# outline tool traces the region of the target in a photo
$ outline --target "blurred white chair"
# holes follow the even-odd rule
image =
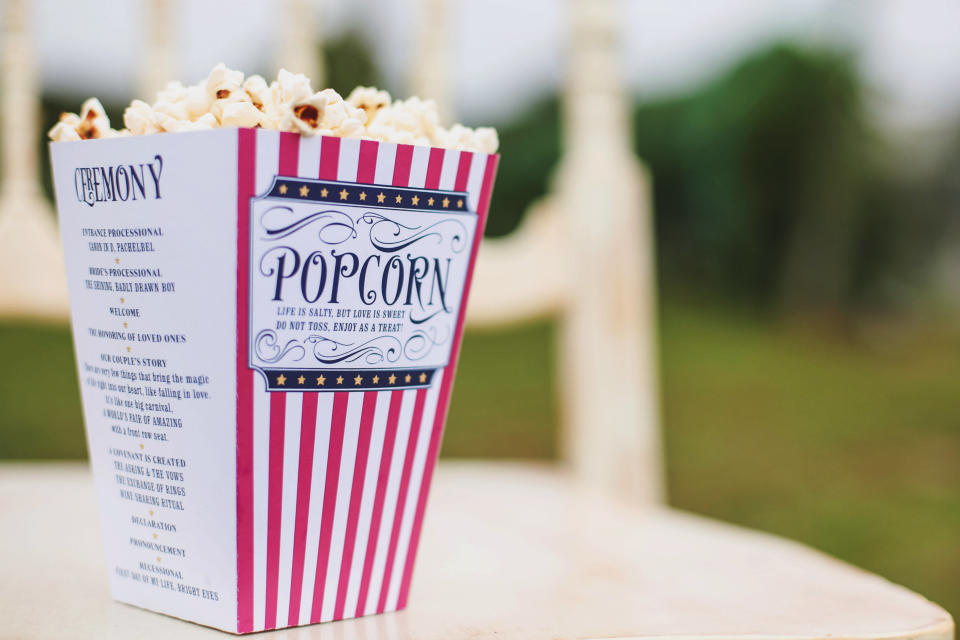
[[[579,485],[630,498],[639,504],[656,504],[664,499],[658,420],[651,203],[647,174],[633,153],[629,108],[618,68],[614,4],[606,1],[572,3],[570,68],[564,102],[564,150],[554,177],[554,191],[532,207],[521,227],[509,237],[482,243],[467,316],[472,326],[488,326],[518,322],[550,314],[559,318],[559,375],[563,422],[561,450]]]
[[[617,67],[619,3],[614,0],[570,0],[570,67],[564,101],[564,150],[555,174],[553,191],[531,207],[519,229],[506,238],[483,242],[467,314],[472,327],[497,326],[553,315],[559,322],[559,398],[563,405],[562,449],[567,470],[517,465],[442,465],[424,544],[423,562],[408,615],[418,624],[411,637],[427,637],[431,629],[456,629],[463,637],[479,631],[513,637],[922,638],[953,638],[953,623],[947,612],[906,590],[793,543],[674,512],[661,506],[664,496],[658,416],[655,340],[655,290],[650,187],[647,174],[633,154],[628,102]],[[464,588],[454,595],[438,586],[451,579]],[[467,611],[455,610],[454,598],[471,604]]]
[[[38,172],[37,144],[39,103],[29,24],[29,5],[23,0],[5,0],[2,69],[0,73],[0,128],[0,143],[2,147],[2,174],[0,178],[0,315],[64,321],[68,315],[67,287],[62,252],[53,213],[41,193]]]

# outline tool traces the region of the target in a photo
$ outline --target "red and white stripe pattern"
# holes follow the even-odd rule
[[[482,235],[498,156],[350,139],[312,138],[266,130],[240,129],[238,137],[237,484],[238,631],[242,633],[347,618],[400,609],[406,605],[429,486],[439,449],[463,328],[463,319],[477,247]],[[275,175],[466,191],[470,208],[479,214],[449,365],[437,374],[431,387],[408,390],[312,392],[268,392],[262,377],[247,366],[250,197],[268,190]]]

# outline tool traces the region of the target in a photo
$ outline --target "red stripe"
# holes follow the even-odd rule
[[[237,202],[237,221],[238,226],[237,247],[237,341],[236,345],[237,389],[237,450],[236,469],[237,559],[237,628],[239,633],[245,633],[253,630],[253,577],[254,555],[253,531],[254,527],[253,498],[254,489],[253,466],[253,372],[247,365],[248,312],[247,308],[249,252],[249,199],[255,195],[256,132],[252,129],[238,129]]]
[[[358,170],[356,182],[360,183],[373,183],[375,178],[377,155],[379,143],[371,140],[361,140],[358,161]]]
[[[367,465],[372,426],[377,402],[378,392],[370,391],[364,393],[352,487],[347,520],[334,615],[334,620],[343,619],[345,603],[350,576],[352,561],[356,539],[357,525],[363,492]]]
[[[388,413],[378,475],[378,479],[371,518],[371,528],[369,534],[361,577],[357,606],[355,614],[358,617],[364,615],[375,554],[382,518],[386,490],[389,478],[403,394],[403,390],[395,390],[390,394]]]
[[[298,171],[300,135],[292,132],[281,132],[279,142],[278,175],[293,176],[297,176]]]
[[[312,472],[314,453],[318,392],[305,392],[303,396],[300,439],[297,497],[293,545],[293,554],[288,622],[289,627],[298,625],[302,593],[302,586],[306,547],[306,539],[312,481]]]
[[[397,148],[394,167],[393,181],[392,182],[394,186],[406,186],[409,182],[413,152],[413,145],[399,144]]]
[[[424,476],[420,486],[415,515],[397,605],[398,609],[403,609],[407,603],[417,549],[430,485],[437,460],[457,363],[461,344],[465,314],[478,247],[483,234],[499,156],[493,155],[487,157],[483,180],[477,207],[478,220],[466,282],[461,302],[449,365],[444,372],[427,455],[425,462]],[[461,166],[465,160],[461,155]]]
[[[455,180],[454,191],[466,191],[468,183],[470,169],[472,164],[473,153],[469,152],[461,152],[459,159],[458,169]]]
[[[286,397],[286,392],[269,393],[270,401],[268,492],[266,578],[265,629],[272,629],[276,627],[277,600],[279,571],[280,537],[282,522],[282,495],[283,461]]]
[[[350,392],[335,392],[334,398],[324,491],[320,533],[311,618],[312,624],[320,621],[332,536],[333,523],[337,497],[346,415]]]
[[[416,396],[408,441],[401,474],[397,506],[390,538],[384,572],[384,578],[378,602],[377,613],[384,612],[389,588],[400,530],[403,517],[414,455],[419,437],[427,389],[418,389]]]
[[[265,629],[276,629],[280,550],[280,542],[282,523],[282,511],[284,448],[286,393],[282,392],[270,393],[270,416],[268,486],[267,547],[266,568]],[[288,132],[281,132],[279,136],[278,175],[297,176],[300,135]]]
[[[330,137],[324,136],[321,140],[321,151],[319,167],[318,178],[324,180],[336,180],[339,161],[341,139],[336,137]]]
[[[438,148],[431,148],[430,151],[425,181],[425,188],[430,189],[436,189],[439,187],[445,150]]]

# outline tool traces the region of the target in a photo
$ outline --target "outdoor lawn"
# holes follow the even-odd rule
[[[742,313],[671,304],[661,317],[663,415],[670,502],[679,507],[798,539],[922,592],[955,613],[960,612],[960,495],[960,331],[933,329],[898,331],[895,339],[865,342],[807,330],[784,329]],[[542,324],[493,333],[467,334],[442,455],[541,458],[554,457],[557,411],[552,400],[551,327]],[[0,351],[6,359],[0,393],[0,458],[82,458],[85,450],[69,331],[59,327],[35,328],[9,322],[0,328]]]

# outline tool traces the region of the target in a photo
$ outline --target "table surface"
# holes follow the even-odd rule
[[[513,638],[704,638],[872,638],[953,639],[953,621],[943,609],[904,588],[792,542],[664,508],[642,509],[578,492],[563,473],[552,467],[512,463],[443,463],[438,472],[428,508],[409,607],[407,611],[269,633],[278,638],[394,639]],[[82,464],[0,464],[0,638],[228,638],[221,632],[110,601],[90,470]]]

